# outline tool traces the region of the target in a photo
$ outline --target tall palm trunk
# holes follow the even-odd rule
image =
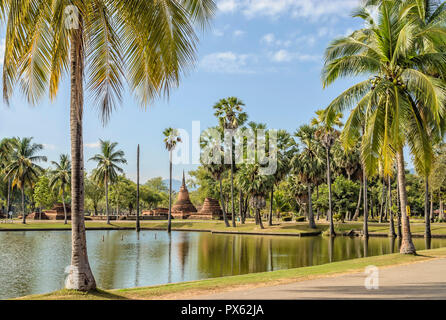
[[[431,220],[429,221],[434,222],[433,207],[433,192],[431,192],[430,195],[430,215],[429,215]]]
[[[360,182],[360,186],[359,195],[356,208],[355,211],[355,213],[352,219],[350,220],[356,221],[358,220],[360,212],[361,201],[362,197],[363,183],[362,179]]]
[[[256,216],[258,220],[258,224],[259,224],[261,229],[265,229],[264,228],[261,215],[260,209],[256,208]]]
[[[106,210],[107,224],[110,224],[109,206],[108,193],[108,178],[106,173],[105,178],[105,194],[106,206]]]
[[[11,178],[8,179],[7,194],[7,215],[9,215],[9,213],[11,210],[11,200],[10,202],[11,198]]]
[[[25,204],[25,200],[24,187],[22,184],[21,193],[22,210],[22,224],[26,224],[26,219]]]
[[[140,198],[140,146],[138,143],[137,152],[137,197],[136,216],[136,232],[140,232],[140,208],[139,204]]]
[[[68,222],[67,212],[66,208],[65,199],[65,192],[64,187],[65,187],[63,184],[62,189],[62,203],[64,211],[64,224],[67,224]]]
[[[364,238],[368,238],[369,237],[368,226],[368,184],[366,172],[364,166],[363,167],[363,186],[364,190],[363,209],[363,213],[364,217],[363,224],[363,234]]]
[[[226,227],[230,227],[227,216],[227,211],[225,209],[225,205],[223,192],[222,185],[222,180],[220,176],[219,180],[220,194],[220,200],[223,213],[223,217],[225,224]]]
[[[268,225],[271,226],[272,226],[273,207],[274,195],[274,185],[272,185],[270,196],[270,211],[268,219]]]
[[[431,227],[430,223],[429,204],[429,184],[428,177],[426,177],[425,180],[425,238],[431,238]]]
[[[83,112],[83,85],[84,63],[83,32],[82,21],[79,21],[79,28],[75,30],[71,30],[71,83],[70,116],[71,152],[72,162],[71,190],[72,200],[71,210],[72,220],[72,253],[70,270],[65,284],[67,289],[72,289],[84,291],[92,290],[96,288],[96,283],[89,264],[87,250],[84,214],[84,169],[83,146],[82,124]]]
[[[397,211],[398,209],[397,216],[397,228],[398,236],[401,240],[402,236],[401,219],[401,212],[399,204],[400,203],[399,188],[399,183],[397,179]]]
[[[309,213],[308,217],[309,221],[309,227],[313,229],[316,229],[316,225],[314,220],[314,216],[312,204],[312,196],[311,198],[312,192],[311,185],[309,182],[307,186],[308,190],[308,195],[309,201],[308,199]]]
[[[385,205],[385,199],[386,187],[384,182],[384,178],[383,176],[382,185],[382,195],[380,205],[379,223],[382,223],[383,221],[383,216]]]
[[[407,200],[406,185],[405,168],[403,151],[402,146],[397,153],[398,177],[399,182],[400,198],[400,202],[402,221],[402,241],[400,249],[400,253],[405,254],[416,254],[416,250],[412,240],[412,237],[410,229],[410,223],[409,218],[407,212]]]
[[[170,151],[169,170],[169,203],[168,222],[168,230],[167,228],[168,233],[171,233],[171,229],[172,209],[172,150]]]
[[[336,234],[334,230],[333,216],[332,205],[332,198],[331,181],[331,177],[330,158],[330,149],[326,147],[326,151],[327,171],[327,180],[329,196],[329,211],[328,211],[330,227],[329,228],[330,232],[330,236],[332,237],[336,236]]]
[[[236,215],[234,203],[234,170],[233,153],[233,149],[232,138],[231,141],[231,199],[232,217],[232,225],[235,229],[236,225],[236,223],[235,218],[236,220]]]
[[[316,197],[318,201],[319,199],[319,186],[320,185],[316,184]],[[319,222],[320,216],[320,209],[318,205],[317,210],[317,219]]]
[[[242,224],[245,224],[245,218],[243,210],[244,212],[243,198],[243,194],[241,189],[240,187],[239,194],[239,214],[241,221]]]
[[[394,222],[392,204],[392,200],[391,183],[391,179],[389,175],[388,180],[388,195],[389,217],[390,223],[389,236],[393,238],[397,237],[396,236]]]

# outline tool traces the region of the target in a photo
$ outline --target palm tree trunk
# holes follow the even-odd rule
[[[11,196],[11,178],[8,179],[7,194],[7,215],[9,215],[9,213],[11,210],[11,202],[10,204]]]
[[[62,186],[62,201],[64,212],[64,224],[66,225],[68,221],[67,214],[66,206],[65,201],[65,195],[64,186]]]
[[[390,237],[395,238],[396,236],[394,222],[392,207],[392,200],[391,183],[391,179],[389,175],[388,180],[388,201],[390,226],[389,235]]]
[[[316,184],[316,197],[318,201],[319,199],[319,186],[320,185]],[[319,222],[320,216],[320,209],[318,205],[317,210],[317,219]]]
[[[169,171],[169,203],[168,222],[168,230],[167,230],[169,234],[171,233],[171,229],[172,209],[172,151],[170,151]]]
[[[382,223],[383,219],[385,196],[386,187],[384,182],[384,178],[383,177],[382,184],[382,196],[380,206],[379,223]]]
[[[236,221],[235,220],[236,218],[236,214],[234,204],[234,171],[233,154],[233,150],[232,139],[231,142],[231,199],[232,217],[232,225],[235,229],[236,225]]]
[[[430,195],[430,215],[429,215],[432,223],[433,221],[434,223],[433,207],[433,192],[431,192]]]
[[[84,169],[83,146],[82,124],[83,112],[83,85],[84,63],[83,30],[82,21],[79,21],[79,28],[75,30],[71,30],[71,50],[70,54],[71,58],[71,88],[70,111],[70,124],[71,146],[72,168],[71,184],[72,202],[71,208],[72,222],[72,249],[71,264],[68,276],[65,284],[67,289],[72,289],[84,291],[92,290],[96,288],[96,283],[89,264],[87,250],[84,214]]]
[[[227,215],[225,208],[225,204],[224,199],[222,185],[222,181],[221,176],[219,180],[220,192],[220,200],[223,213],[223,217],[225,224],[226,227],[230,227],[228,220]]]
[[[240,187],[239,194],[239,214],[241,221],[242,224],[245,224],[245,217],[243,211],[243,203],[244,199],[243,198],[243,194],[241,189]]]
[[[312,196],[311,198],[312,192],[311,185],[309,182],[307,186],[308,190],[308,195],[309,201],[308,199],[309,213],[309,217],[308,215],[309,223],[309,227],[313,229],[316,229],[316,225],[314,219],[313,209],[312,204]]]
[[[272,185],[270,197],[270,211],[269,215],[268,224],[270,226],[274,225],[272,223],[273,209],[274,193],[274,185]]]
[[[425,238],[430,238],[432,237],[431,232],[430,218],[429,209],[429,184],[428,177],[426,177],[425,180]]]
[[[109,207],[108,192],[108,178],[106,174],[105,176],[105,192],[106,206],[106,210],[107,224],[110,224]]]
[[[261,229],[264,229],[263,222],[262,224],[262,219],[260,211],[261,210],[256,208],[256,216]]]
[[[400,201],[399,190],[399,183],[397,180],[397,211],[398,209],[397,216],[397,228],[398,236],[401,240],[402,236],[401,219],[401,211],[399,205]]]
[[[400,202],[402,221],[402,229],[403,233],[402,241],[400,249],[400,253],[405,254],[416,254],[416,250],[412,240],[412,237],[410,229],[410,223],[409,218],[407,212],[407,199],[406,186],[405,169],[403,149],[402,146],[397,153],[398,177],[399,182],[400,198]]]
[[[334,230],[333,216],[332,207],[332,199],[331,180],[331,176],[330,159],[329,155],[330,153],[330,149],[326,147],[327,172],[327,180],[329,195],[329,210],[328,215],[329,213],[330,231],[330,236],[332,237],[336,236],[336,234]]]
[[[22,210],[22,224],[26,224],[26,219],[25,204],[25,200],[24,187],[22,184],[21,193]]]
[[[363,186],[364,190],[363,209],[363,213],[364,217],[363,224],[363,235],[366,240],[369,236],[368,227],[368,184],[366,172],[364,166],[363,167]]]
[[[140,207],[139,203],[140,199],[140,146],[138,143],[137,152],[137,196],[136,215],[136,232],[140,232]]]
[[[355,213],[352,219],[350,220],[356,221],[358,220],[360,211],[361,201],[362,197],[363,183],[361,179],[360,184],[360,186],[359,195],[356,208],[355,211]]]

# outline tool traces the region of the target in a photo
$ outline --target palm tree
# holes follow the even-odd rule
[[[324,147],[326,154],[327,178],[327,182],[329,194],[329,207],[328,211],[330,226],[329,233],[331,237],[337,236],[334,230],[332,203],[331,178],[331,174],[330,159],[331,149],[339,136],[339,132],[334,128],[337,126],[342,126],[341,119],[343,114],[339,113],[327,113],[322,110],[316,111],[317,117],[312,120],[312,125],[317,127],[315,134],[315,138],[320,141],[321,145]]]
[[[172,154],[177,144],[182,142],[177,129],[169,128],[168,128],[163,131],[164,139],[165,146],[169,153],[169,204],[168,227],[168,233],[171,233],[171,221],[172,193]]]
[[[50,186],[53,190],[57,188],[59,189],[58,192],[61,195],[64,212],[64,224],[67,224],[67,213],[65,201],[66,197],[65,198],[65,193],[66,187],[69,187],[71,179],[71,163],[67,154],[61,154],[59,162],[51,161],[52,165],[56,168],[50,172]]]
[[[21,83],[29,102],[35,105],[47,89],[52,99],[57,95],[62,76],[65,72],[70,73],[71,96],[70,101],[70,118],[72,177],[72,255],[70,272],[66,282],[66,288],[87,291],[97,288],[88,260],[84,218],[84,189],[83,130],[84,74],[88,71],[89,77],[87,88],[94,94],[103,120],[107,121],[122,95],[122,79],[128,79],[131,90],[135,92],[142,104],[147,105],[160,96],[169,94],[173,87],[177,87],[181,77],[195,63],[197,38],[195,27],[206,28],[216,9],[214,0],[161,0],[155,1],[135,0],[130,2],[122,0],[88,0],[71,2],[61,1],[52,3],[42,0],[20,2],[4,0],[0,12],[0,18],[7,21],[3,78],[4,97],[9,101],[15,83]]]
[[[104,187],[105,192],[106,208],[107,224],[110,224],[109,205],[108,193],[109,189],[109,184],[112,184],[117,181],[118,177],[118,173],[124,173],[123,169],[118,165],[123,164],[127,164],[125,157],[124,159],[125,153],[121,150],[116,150],[118,143],[114,142],[100,140],[101,153],[96,155],[88,160],[97,162],[97,166],[92,176],[93,180],[99,184]]]
[[[256,220],[258,220],[261,229],[264,229],[260,212],[266,205],[266,201],[265,199],[266,195],[271,188],[271,184],[273,183],[272,175],[262,175],[260,172],[260,165],[257,163],[254,164],[246,164],[241,167],[240,176],[241,176],[240,180],[241,186],[250,197],[250,205],[255,209],[256,213]]]
[[[12,149],[14,139],[4,138],[0,141],[0,177],[5,177],[6,179],[6,174],[5,170],[8,164]],[[10,206],[11,201],[10,196],[11,198],[11,179],[7,177],[7,206],[6,204],[7,215],[10,211],[11,205]]]
[[[16,138],[13,143],[13,150],[8,165],[5,170],[7,179],[11,179],[12,187],[16,186],[20,189],[22,197],[22,212],[23,218],[22,223],[26,225],[25,194],[25,187],[32,187],[37,182],[38,178],[43,172],[43,169],[36,163],[43,162],[47,162],[47,157],[36,155],[39,151],[43,150],[43,145],[32,143],[32,138],[21,138],[23,139]]]
[[[222,99],[217,103],[213,107],[215,111],[214,115],[218,118],[221,127],[225,130],[234,130],[244,124],[247,120],[247,113],[242,111],[245,105],[241,100],[235,97],[230,97],[226,99]],[[233,147],[233,137],[231,137],[229,149],[230,149],[231,180],[231,197],[232,219],[232,223],[233,227],[236,227],[235,217],[234,194],[234,170]]]
[[[299,145],[301,148],[301,152],[296,154],[293,159],[293,169],[303,183],[307,185],[308,197],[308,219],[310,228],[316,229],[316,225],[314,220],[314,216],[312,202],[312,186],[319,172],[321,166],[320,151],[320,146],[318,142],[315,138],[317,128],[304,125],[299,128],[295,135],[299,140]]]
[[[291,148],[292,146],[293,140],[288,132],[284,130],[279,130],[277,134],[277,167],[276,172],[272,175],[273,181],[271,186],[270,203],[270,211],[268,219],[268,225],[272,227],[272,221],[274,201],[274,188],[280,184],[289,172],[290,166],[290,160],[292,152]]]
[[[419,14],[419,4],[426,5],[425,1],[396,1],[382,0],[368,2],[378,4],[379,18],[376,22],[368,11],[367,4],[356,11],[354,16],[363,18],[366,22],[366,27],[331,43],[326,52],[326,59],[323,75],[324,86],[328,86],[340,77],[369,74],[373,79],[360,82],[347,90],[332,102],[328,108],[332,112],[341,112],[347,108],[355,106],[344,129],[344,141],[350,145],[359,138],[360,128],[359,114],[365,114],[365,127],[362,140],[362,158],[368,174],[375,173],[379,157],[383,158],[384,174],[389,175],[395,159],[397,164],[399,194],[403,228],[403,237],[400,253],[411,254],[416,252],[412,240],[407,212],[407,199],[403,147],[408,144],[417,168],[429,168],[432,158],[432,149],[427,128],[434,127],[437,134],[444,125],[442,111],[446,98],[444,94],[444,81],[430,75],[433,69],[440,75],[444,75],[446,70],[446,54],[437,48],[444,46],[444,37],[443,25],[445,18],[444,14],[435,15],[426,26],[421,24],[413,17]]]

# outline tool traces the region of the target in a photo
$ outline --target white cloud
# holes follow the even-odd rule
[[[201,60],[200,65],[201,68],[208,72],[223,73],[233,74],[254,73],[254,71],[249,67],[250,63],[255,62],[257,58],[253,55],[247,54],[239,54],[229,51],[225,52],[219,52],[207,55]]]
[[[270,54],[270,57],[273,62],[280,63],[295,61],[304,62],[316,62],[321,61],[322,57],[317,55],[303,54],[296,52],[291,52],[287,50],[283,49]]]
[[[244,35],[246,33],[242,30],[235,30],[233,34],[235,37],[240,37]]]
[[[265,35],[264,35],[261,40],[262,43],[265,43],[270,45],[270,44],[274,43],[275,39],[275,35],[273,33],[269,33]]]
[[[225,13],[228,12],[233,12],[239,6],[240,0],[220,0],[217,4],[218,8],[220,11]]]
[[[316,19],[323,16],[338,15],[343,16],[347,14],[354,8],[360,4],[360,0],[220,0],[218,3],[218,7],[223,13],[228,12],[232,12],[239,10],[246,16],[250,18],[261,16],[269,16],[275,18],[285,14],[294,17],[302,17],[312,19]]]
[[[87,143],[84,145],[88,148],[99,148],[100,146],[100,142],[98,141],[96,142],[91,143]]]
[[[43,144],[43,147],[46,149],[51,150],[55,150],[56,148],[56,146],[52,144]]]

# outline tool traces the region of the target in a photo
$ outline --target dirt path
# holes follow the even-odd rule
[[[373,278],[370,274],[358,273],[304,281],[282,285],[264,287],[252,289],[226,292],[209,295],[194,296],[187,299],[214,299],[218,300],[245,299],[255,300],[268,299],[277,299],[281,300],[298,299],[446,299],[446,259],[437,259],[429,261],[407,265],[378,269],[378,277]],[[370,290],[365,287],[366,282],[370,285],[374,283],[373,279],[378,279],[379,288]]]

